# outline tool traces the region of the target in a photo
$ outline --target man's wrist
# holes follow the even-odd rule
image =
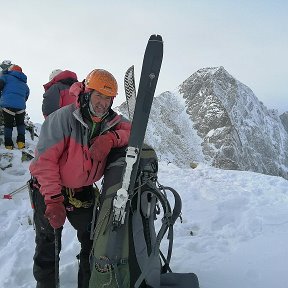
[[[53,195],[45,196],[45,203],[46,205],[56,203],[63,203],[64,199],[64,197],[60,192],[59,194]]]

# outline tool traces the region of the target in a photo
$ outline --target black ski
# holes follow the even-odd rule
[[[124,225],[126,204],[134,189],[138,169],[140,152],[142,148],[147,126],[148,121],[156,86],[160,71],[163,55],[163,43],[161,35],[151,35],[146,48],[143,61],[141,74],[137,96],[131,131],[126,156],[126,165],[122,182],[122,188],[119,189],[113,201],[113,222],[114,226]]]

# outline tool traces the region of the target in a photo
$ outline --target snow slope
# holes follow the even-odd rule
[[[174,246],[171,269],[177,272],[195,272],[199,278],[201,288],[286,288],[288,281],[288,270],[287,266],[288,252],[287,244],[288,234],[288,181],[282,178],[249,172],[234,171],[217,169],[201,164],[195,169],[181,169],[173,165],[161,162],[159,166],[159,180],[161,184],[173,187],[181,194],[183,202],[183,224],[178,220],[175,225]],[[13,166],[0,172],[0,288],[33,288],[36,284],[32,274],[34,246],[34,230],[30,222],[32,213],[27,189],[15,195],[12,200],[2,199],[3,195],[23,186],[30,177],[28,170],[29,162],[21,162],[21,154],[20,150],[13,150]],[[75,257],[79,251],[79,245],[77,241],[75,232],[67,221],[63,231],[63,249],[61,254],[60,271],[61,287],[66,288],[77,287],[77,261]],[[1,146],[0,151],[1,156],[8,151]],[[37,143],[29,140],[28,145],[32,148]],[[2,157],[0,161],[0,166],[5,164],[6,160]],[[162,249],[167,245],[164,241]]]

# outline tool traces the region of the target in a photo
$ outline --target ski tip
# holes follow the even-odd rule
[[[126,73],[130,73],[128,72],[133,71],[134,74],[134,65],[130,66],[127,70]]]
[[[156,41],[163,42],[162,37],[161,35],[154,34],[150,36],[149,41]]]

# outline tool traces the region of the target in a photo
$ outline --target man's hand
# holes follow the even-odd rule
[[[117,137],[115,133],[113,132],[109,132],[105,134],[97,137],[96,137],[94,141],[89,149],[91,156],[92,159],[96,161],[103,161],[108,155],[111,150],[111,148],[116,146],[117,141]]]
[[[57,229],[63,226],[66,218],[66,210],[63,204],[64,203],[60,203],[56,202],[57,203],[53,203],[47,204],[46,209],[45,216],[48,220],[51,226],[55,229]]]

